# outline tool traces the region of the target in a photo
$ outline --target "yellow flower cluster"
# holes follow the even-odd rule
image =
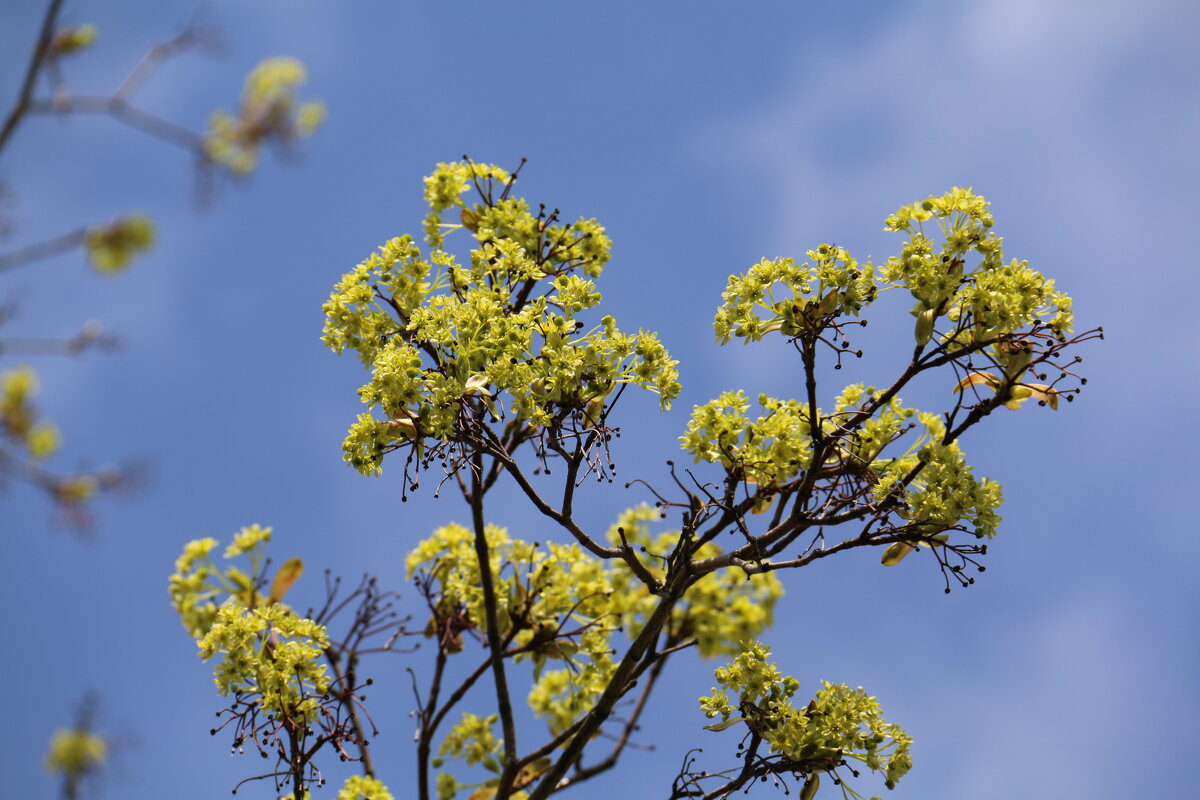
[[[256,697],[259,708],[297,723],[312,722],[321,706],[330,682],[325,665],[318,663],[329,643],[324,627],[298,616],[288,608],[278,605],[247,607],[234,603],[220,606],[207,633],[199,641],[200,656],[204,661],[220,654],[222,660],[216,665],[214,681],[221,695],[238,695],[244,698]]]
[[[45,766],[48,772],[79,775],[95,769],[106,761],[109,751],[108,743],[105,739],[87,730],[75,729],[60,729],[54,733],[45,760]]]
[[[110,275],[123,271],[135,256],[149,249],[153,244],[155,237],[154,223],[147,217],[138,213],[119,217],[105,225],[92,226],[86,231],[84,243],[88,258],[97,272]]]
[[[380,474],[385,453],[414,443],[420,453],[427,437],[444,442],[457,440],[470,421],[487,422],[509,415],[543,428],[570,419],[589,429],[601,424],[607,403],[619,387],[628,383],[659,394],[663,409],[680,392],[677,367],[654,332],[623,333],[609,315],[589,326],[583,319],[602,299],[593,282],[607,261],[611,244],[596,220],[581,219],[567,226],[531,213],[525,201],[506,197],[509,174],[494,165],[442,164],[426,181],[427,239],[435,249],[425,255],[409,235],[392,239],[343,277],[325,305],[324,343],[336,353],[354,349],[372,377],[358,392],[364,403],[383,412],[385,420],[366,412],[354,423],[344,444],[346,461],[365,474]],[[467,229],[477,244],[466,263],[442,249],[446,230]],[[473,186],[480,190],[480,201],[468,207],[461,196]],[[443,223],[446,210],[457,209],[459,222]]]
[[[241,529],[224,552],[225,559],[245,557],[251,562],[248,571],[231,564],[221,569],[210,558],[219,543],[213,538],[189,541],[175,564],[176,570],[169,580],[169,591],[173,605],[189,635],[196,640],[202,660],[221,656],[215,668],[215,682],[221,695],[236,694],[255,701],[261,709],[300,722],[311,721],[322,704],[330,682],[324,665],[319,663],[329,642],[324,627],[300,616],[279,601],[303,568],[295,558],[282,565],[268,595],[261,592],[264,546],[271,538],[272,528],[254,525]]]
[[[61,435],[56,427],[43,419],[39,419],[31,400],[36,394],[38,386],[36,373],[30,367],[24,366],[0,374],[0,428],[5,436],[22,444],[30,457],[36,460],[44,460],[57,451],[61,443]]]
[[[527,699],[530,707],[555,733],[565,729],[585,712],[607,686],[615,668],[612,658],[619,630],[629,637],[636,637],[658,601],[624,563],[601,561],[574,544],[537,545],[511,538],[505,529],[490,525],[485,530],[497,600],[497,612],[502,640],[519,649],[515,661],[532,660],[535,682]],[[769,627],[773,606],[783,587],[773,574],[747,576],[736,567],[724,573],[709,573],[694,584],[674,610],[668,633],[674,643],[695,640],[701,655],[708,657],[739,652],[740,643]],[[472,532],[459,524],[443,526],[409,553],[407,570],[436,599],[433,616],[426,627],[426,636],[439,637],[450,652],[462,649],[464,632],[487,630],[483,594]],[[678,533],[651,534],[648,523],[658,515],[652,507],[642,506],[624,512],[608,534],[616,542],[622,529],[629,544],[664,554],[678,541]],[[467,746],[459,741],[479,741],[480,718],[470,717],[471,724],[454,734],[456,744],[444,744],[444,752],[457,754]],[[705,559],[720,554],[718,546],[708,543],[697,555]],[[549,662],[561,666],[543,670]]]
[[[916,336],[919,345],[930,341],[936,321],[943,316],[956,327],[946,336],[959,345],[1006,336],[1038,319],[1049,319],[1052,329],[1061,336],[1069,332],[1073,321],[1070,298],[1054,289],[1054,281],[1029,268],[1026,261],[1004,262],[1002,239],[991,230],[994,223],[986,199],[958,186],[946,193],[903,208],[886,219],[886,230],[910,234],[899,255],[889,258],[880,273],[884,286],[907,289],[917,301],[911,313],[917,318]],[[933,221],[941,233],[941,245],[926,232],[924,223]]]
[[[82,24],[77,26],[65,27],[56,30],[48,45],[47,56],[53,58],[74,54],[91,46],[98,37],[98,28],[93,24]]]
[[[342,788],[337,795],[336,800],[394,800],[393,796],[385,785],[375,778],[366,776],[352,775],[347,778]]]
[[[298,102],[296,92],[307,76],[303,63],[293,58],[279,57],[266,60],[257,65],[247,77],[239,110],[236,116],[222,109],[212,112],[204,145],[205,155],[214,162],[223,165],[238,175],[248,174],[257,165],[263,144],[272,141],[285,146],[311,135],[324,121],[326,114],[325,106],[319,101]]]
[[[757,641],[747,643],[731,663],[714,671],[720,688],[700,700],[700,706],[708,718],[720,717],[720,722],[705,727],[718,732],[741,723],[768,743],[771,751],[785,757],[797,772],[830,772],[840,781],[836,768],[847,759],[858,761],[873,771],[882,771],[889,790],[911,767],[911,737],[901,728],[884,720],[877,700],[862,690],[826,682],[806,706],[798,707],[792,702],[800,684],[795,678],[783,675],[777,666],[768,660],[770,649]]]

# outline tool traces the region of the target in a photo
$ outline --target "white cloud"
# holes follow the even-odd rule
[[[762,201],[762,255],[798,255],[820,241],[837,241],[860,257],[885,257],[896,245],[879,234],[882,218],[898,205],[955,185],[970,185],[991,199],[1011,256],[1029,257],[1079,300],[1082,323],[1103,322],[1128,342],[1141,330],[1163,332],[1166,362],[1176,363],[1188,342],[1200,343],[1200,333],[1185,314],[1164,313],[1164,307],[1200,288],[1200,272],[1182,268],[1166,254],[1192,248],[1186,234],[1195,204],[1188,181],[1199,162],[1193,143],[1200,138],[1200,117],[1193,104],[1176,100],[1187,93],[1187,66],[1196,67],[1196,51],[1180,38],[1191,11],[1179,2],[1042,3],[1037,0],[990,0],[945,9],[923,4],[874,34],[855,41],[804,45],[772,101],[697,130],[691,146],[697,160],[726,164],[753,186]],[[775,358],[760,347],[723,354],[719,368],[733,377],[747,380],[769,368]],[[1152,374],[1164,353],[1137,354],[1136,369]],[[1189,383],[1196,379],[1190,374],[1174,378]]]
[[[696,137],[702,157],[729,160],[773,197],[774,216],[766,236],[773,247],[792,246],[854,219],[873,230],[885,204],[910,201],[909,193],[940,190],[945,182],[1014,181],[1025,185],[1032,210],[1048,212],[1065,207],[1077,217],[1112,220],[1112,209],[1129,200],[1128,176],[1104,130],[1105,117],[1127,99],[1113,97],[1108,83],[1121,73],[1125,58],[1157,43],[1174,7],[1171,3],[1135,4],[1111,0],[1098,4],[991,1],[968,4],[951,13],[909,13],[851,50],[842,43],[804,48],[776,100],[731,122],[716,124]]]
[[[1131,116],[1188,91],[1185,63],[1195,69],[1196,49],[1183,38],[1185,4],[1174,2],[1043,3],[1038,0],[989,0],[953,6],[921,4],[874,34],[853,42],[804,47],[772,101],[696,133],[696,157],[732,166],[764,197],[764,255],[798,255],[819,241],[838,241],[862,256],[886,256],[878,229],[891,207],[952,185],[972,185],[993,200],[1012,255],[1021,256],[1031,246],[1057,263],[1037,264],[1071,292],[1087,292],[1086,317],[1112,324],[1120,335],[1102,346],[1100,385],[1071,424],[1109,432],[1113,415],[1144,408],[1147,399],[1135,388],[1168,376],[1181,394],[1198,380],[1194,370],[1181,374],[1178,365],[1194,363],[1195,315],[1163,313],[1198,287],[1196,270],[1181,267],[1169,254],[1189,252],[1196,140],[1200,139],[1200,113],[1182,101],[1163,110],[1173,127],[1143,132]],[[918,767],[943,770],[926,785],[930,796],[986,798],[1041,796],[1116,797],[1139,793],[1128,765],[1155,763],[1156,754],[1137,731],[1149,737],[1183,737],[1187,726],[1167,699],[1147,695],[1148,687],[1188,686],[1189,646],[1164,634],[1172,626],[1195,632],[1184,603],[1160,609],[1168,623],[1148,624],[1149,600],[1175,573],[1146,560],[1156,577],[1128,572],[1091,576],[1064,574],[1054,601],[1034,610],[1014,597],[1009,627],[996,630],[974,674],[937,674],[937,689],[915,687],[914,694],[936,692],[940,706],[953,707],[919,741],[924,753]],[[1164,557],[1176,559],[1193,548],[1170,498],[1140,498],[1134,489],[1128,502],[1146,510],[1144,542],[1121,530],[1069,531],[1117,546],[1162,547]],[[1180,443],[1141,442],[1134,436],[1112,439],[1108,456],[1116,463],[1177,462]],[[739,348],[719,366],[741,380],[772,368],[776,358],[762,348]],[[1138,334],[1161,330],[1160,343],[1147,355]],[[935,669],[959,670],[972,659],[957,657]],[[1079,464],[1098,481],[1105,480],[1100,464]],[[1152,235],[1153,253],[1142,249]]]

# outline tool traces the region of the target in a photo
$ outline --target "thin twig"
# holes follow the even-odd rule
[[[575,785],[610,769],[615,766],[629,741],[630,736],[637,728],[640,717],[663,669],[666,665],[667,659],[665,655],[661,655],[654,662],[649,675],[635,703],[634,708],[624,726],[608,756],[602,761],[589,767],[583,768],[571,776],[566,785]]]
[[[40,100],[32,102],[29,107],[30,113],[47,114],[51,115],[73,113],[105,114],[130,127],[167,142],[203,155],[204,137],[186,128],[129,105],[127,101],[119,95],[105,96],[85,95],[53,100]]]
[[[7,116],[3,127],[0,131],[0,152],[5,147],[29,108],[38,74],[45,61],[51,40],[54,34],[57,17],[63,0],[51,0],[48,6],[17,100]]]
[[[644,668],[643,659],[650,652],[676,604],[687,589],[687,576],[679,574],[674,585],[665,590],[655,610],[647,620],[645,626],[629,647],[608,684],[589,712],[583,717],[579,728],[556,761],[540,778],[535,788],[530,792],[529,800],[544,800],[557,789],[565,774],[577,761],[583,749],[608,718],[616,704],[629,688],[632,680]]]
[[[81,246],[85,240],[87,232],[87,228],[81,228],[45,241],[33,244],[8,253],[0,254],[0,272],[12,270],[34,262],[67,252]]]

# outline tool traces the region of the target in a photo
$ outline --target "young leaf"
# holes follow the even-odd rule
[[[895,542],[886,549],[881,559],[881,563],[886,566],[893,566],[899,563],[910,553],[916,549],[914,545],[904,542]]]
[[[799,795],[799,800],[811,800],[815,797],[820,785],[820,774],[815,772],[808,777],[803,786]]]
[[[303,563],[300,558],[293,557],[284,562],[281,566],[272,582],[269,594],[269,604],[280,602],[291,587],[302,574],[304,569]]]
[[[397,439],[402,438],[413,440],[417,438],[418,432],[416,425],[411,419],[397,419],[385,423],[387,434]]]
[[[995,390],[999,384],[999,379],[995,376],[989,373],[981,372],[973,372],[969,374],[955,386],[954,392],[960,392],[971,386],[980,385],[985,385]]]
[[[729,719],[712,725],[703,726],[705,730],[716,731],[722,731],[740,722],[744,722],[744,717],[733,717]]]
[[[549,757],[542,757],[522,767],[519,771],[514,784],[518,786],[526,785],[532,782],[549,768],[552,762]]]
[[[478,231],[479,215],[475,212],[464,207],[461,211],[460,216],[463,226],[473,233]]]

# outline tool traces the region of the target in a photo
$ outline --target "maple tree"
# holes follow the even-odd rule
[[[402,499],[416,496],[423,479],[462,496],[471,523],[443,525],[411,550],[403,568],[422,602],[421,623],[410,630],[397,610],[400,596],[367,577],[348,594],[331,582],[324,605],[303,614],[282,602],[304,567],[293,558],[274,571],[265,553],[272,529],[252,525],[239,532],[218,560],[215,538],[188,542],[171,579],[171,598],[202,658],[214,661],[218,692],[233,699],[219,714],[236,747],[275,761],[263,778],[301,798],[324,783],[319,763],[328,756],[360,763],[362,770],[340,787],[338,800],[391,798],[369,747],[377,717],[410,709],[366,709],[362,659],[415,637],[429,654],[416,685],[416,797],[545,798],[615,768],[668,665],[684,651],[722,660],[712,692],[699,700],[696,727],[738,738],[731,761],[701,765],[691,750],[665,796],[721,798],[763,780],[813,798],[824,781],[847,797],[861,797],[854,780],[863,769],[878,772],[889,789],[911,768],[910,738],[863,689],[828,682],[808,700],[770,658],[766,638],[786,573],[852,548],[875,547],[888,567],[925,548],[951,586],[972,584],[999,523],[1000,485],[974,474],[958,442],[993,412],[1035,404],[1056,409],[1080,392],[1076,345],[1103,335],[1099,329],[1072,336],[1071,300],[1025,262],[1006,258],[986,200],[961,187],[899,209],[884,224],[903,239],[898,254],[879,264],[861,263],[842,247],[820,244],[803,261],[767,259],[730,278],[713,321],[720,344],[780,337],[793,347],[800,366],[798,398],[749,397],[735,389],[693,409],[679,442],[692,467],[667,462],[661,479],[630,482],[647,500],[604,520],[582,519],[575,511],[576,492],[585,481],[612,483],[621,400],[627,391],[651,391],[665,411],[680,392],[676,363],[653,331],[624,332],[601,307],[597,281],[609,260],[611,242],[596,219],[566,220],[560,211],[513,196],[519,172],[465,160],[440,165],[425,181],[424,248],[411,235],[390,239],[342,278],[325,304],[324,342],[336,353],[354,352],[370,376],[357,392],[368,408],[353,422],[342,447],[347,464],[367,476],[398,472]],[[883,292],[910,293],[912,354],[885,383],[825,389],[823,367],[862,355],[850,338]],[[560,530],[559,541],[526,542],[487,522],[496,492],[515,493]],[[903,405],[900,393],[927,373],[945,384],[948,406],[930,413]]]

